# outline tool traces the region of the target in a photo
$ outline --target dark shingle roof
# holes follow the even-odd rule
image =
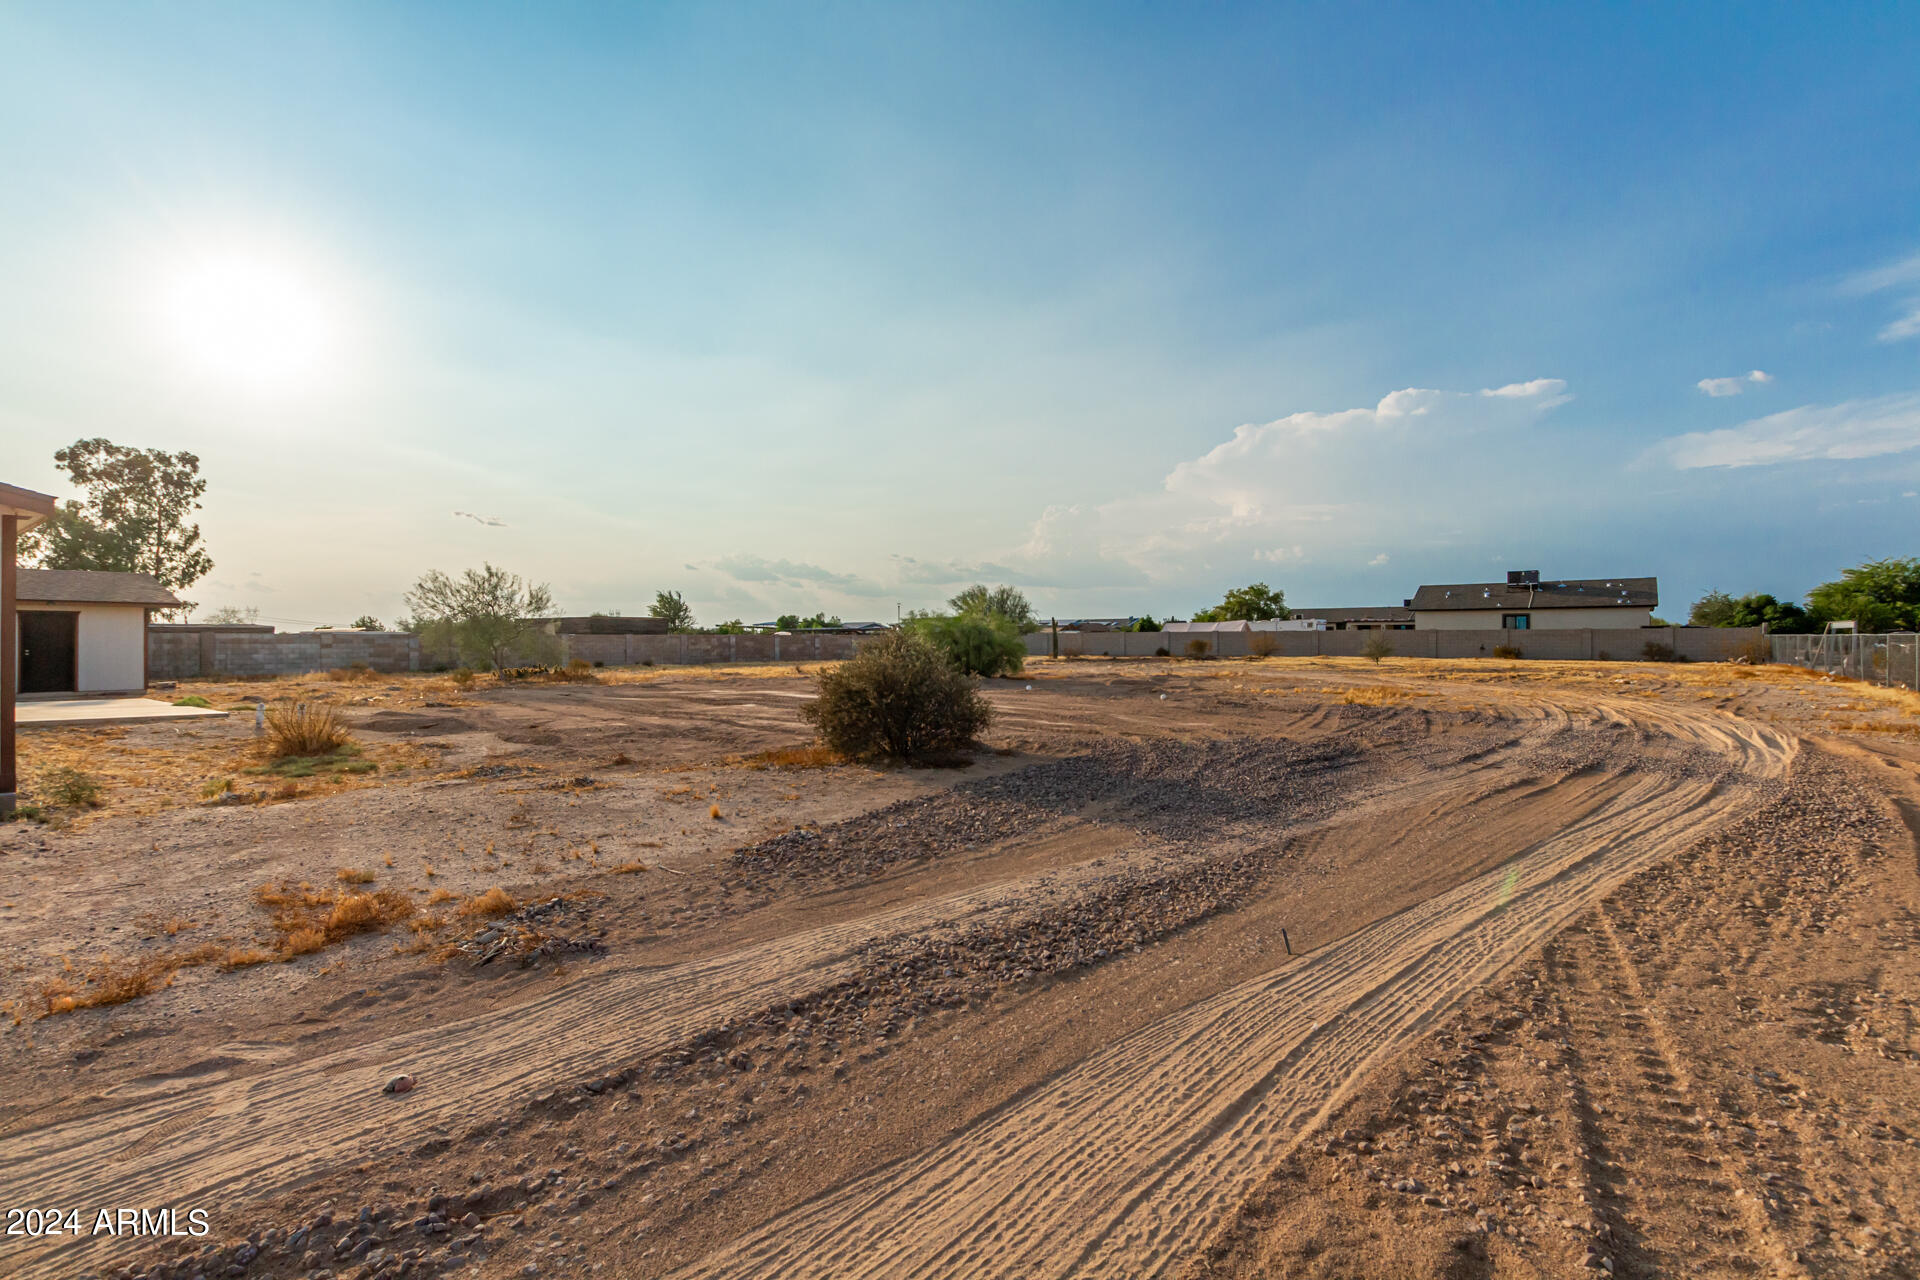
[[[22,569],[18,571],[16,598],[23,602],[106,604],[124,604],[168,608],[177,607],[182,603],[153,577],[139,573],[68,570]]]
[[[1410,622],[1414,620],[1412,609],[1401,606],[1372,606],[1374,607],[1308,608],[1290,610],[1293,617],[1311,620],[1317,619],[1333,623],[1361,621]]]
[[[1410,604],[1414,610],[1427,611],[1462,609],[1489,610],[1529,610],[1580,607],[1658,607],[1657,581],[1655,577],[1594,580],[1544,580],[1536,586],[1487,583],[1421,586]]]

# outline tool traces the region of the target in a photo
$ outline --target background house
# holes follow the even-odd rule
[[[16,604],[19,639],[18,691],[21,696],[75,694],[140,694],[147,686],[147,627],[151,610],[178,608],[181,602],[154,578],[138,573],[19,569],[16,581]]]
[[[1537,570],[1511,571],[1505,583],[1478,583],[1422,586],[1409,602],[1417,630],[1449,629],[1454,630],[1626,629],[1651,626],[1652,611],[1658,604],[1656,577],[1541,581]]]
[[[1328,630],[1412,630],[1416,624],[1412,609],[1400,606],[1367,606],[1359,607],[1292,609],[1291,613],[1294,618],[1324,621]]]

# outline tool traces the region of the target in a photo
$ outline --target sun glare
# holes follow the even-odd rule
[[[183,263],[166,284],[162,300],[162,319],[169,341],[190,373],[230,387],[264,393],[311,389],[324,372],[335,345],[335,320],[322,288],[290,263],[269,255],[231,251],[204,255]]]

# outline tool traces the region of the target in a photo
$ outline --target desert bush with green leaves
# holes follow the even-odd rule
[[[928,760],[956,754],[970,745],[991,722],[992,710],[971,681],[939,647],[915,630],[901,630],[865,646],[856,657],[819,675],[819,697],[800,712],[818,730],[821,740],[836,753],[854,759]]]
[[[971,612],[954,615],[919,616],[909,621],[908,629],[922,636],[944,654],[963,673],[984,677],[1015,674],[1022,670],[1026,654],[1024,641],[1017,625],[1009,619],[990,613]]]

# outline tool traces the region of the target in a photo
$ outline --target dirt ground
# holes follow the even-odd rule
[[[0,826],[0,1209],[3,1276],[1053,1276],[1914,1275],[1920,1235],[1920,698],[1766,666],[1266,659],[1260,661],[1048,660],[985,687],[997,720],[969,767],[867,769],[807,750],[808,669],[623,670],[584,684],[457,687],[443,676],[180,686],[236,713],[224,722],[22,733],[29,798],[51,799],[60,767],[101,779],[102,801]],[[270,767],[254,730],[253,701],[332,703],[353,727],[356,769],[294,777]]]

